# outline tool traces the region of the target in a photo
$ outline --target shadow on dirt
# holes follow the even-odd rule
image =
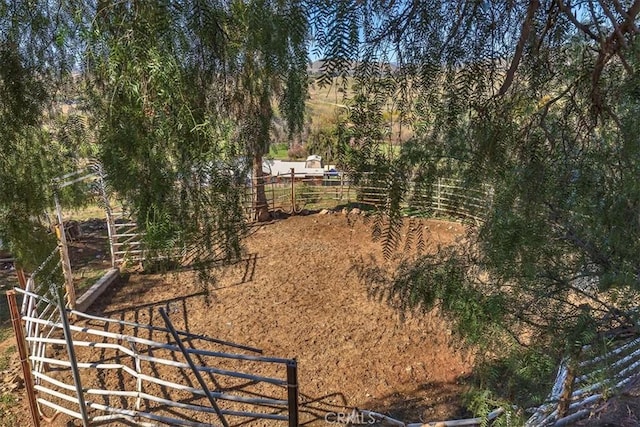
[[[362,424],[373,425],[379,425],[365,415],[355,416],[351,415],[354,409],[372,411],[406,423],[425,423],[443,421],[439,415],[444,413],[449,414],[449,419],[459,419],[471,417],[473,415],[460,405],[460,396],[461,388],[459,384],[438,383],[432,382],[419,385],[415,388],[400,392],[395,392],[391,394],[370,400],[357,408],[347,405],[347,398],[339,392],[319,397],[313,397],[302,394],[300,400],[301,425],[335,425],[342,424],[339,420],[350,419],[352,426],[360,419]]]
[[[122,320],[126,319],[135,323],[164,325],[158,310],[162,307],[170,315],[178,328],[188,332],[190,325],[188,313],[188,309],[194,300],[201,299],[205,304],[209,304],[211,296],[205,289],[191,294],[167,299],[158,296],[166,295],[166,291],[159,289],[176,285],[155,276],[138,276],[137,282],[142,282],[143,286],[128,287],[129,274],[125,274],[108,289],[88,310],[88,314],[90,314]],[[113,310],[105,310],[108,306],[124,306],[124,308]],[[145,301],[140,303],[134,301]]]
[[[460,403],[460,394],[463,388],[458,384],[429,382],[421,384],[414,388],[373,399],[363,405],[361,409],[366,409],[383,414],[395,419],[408,423],[420,422],[424,423],[442,421],[438,414],[448,413],[450,419],[473,417]]]

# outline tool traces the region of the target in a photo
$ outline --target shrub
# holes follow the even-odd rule
[[[296,143],[288,150],[288,154],[289,158],[294,159],[306,158],[306,149],[300,143]]]

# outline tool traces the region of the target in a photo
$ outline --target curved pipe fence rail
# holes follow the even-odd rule
[[[166,322],[166,327],[88,315],[65,307],[61,286],[52,281],[37,285],[32,275],[25,290],[16,287],[8,301],[17,314],[16,291],[22,298],[22,310],[14,324],[18,341],[22,341],[21,356],[26,381],[33,385],[29,398],[34,409],[34,425],[39,425],[40,419],[51,420],[61,413],[80,421],[85,426],[115,420],[125,420],[136,425],[148,426],[160,423],[175,426],[193,426],[230,425],[228,420],[271,420],[294,426],[298,423],[297,365],[295,360],[263,356],[258,349],[176,330],[166,312],[161,312]]]
[[[270,211],[282,211],[293,214],[305,209],[333,208],[352,203],[357,203],[375,208],[386,208],[389,204],[389,182],[369,174],[359,174],[356,182],[355,178],[346,173],[340,172],[327,173],[323,176],[308,176],[292,170],[290,174],[262,177],[258,179],[265,185],[266,202]],[[488,185],[467,186],[463,180],[448,178],[438,178],[431,186],[411,185],[404,195],[401,206],[408,214],[428,216],[439,215],[482,222],[493,196],[493,189]],[[253,218],[256,196],[255,187],[251,181],[247,187],[244,206],[247,217]]]
[[[569,425],[590,415],[594,409],[605,401],[607,396],[621,390],[640,374],[640,338],[620,342],[603,355],[589,358],[590,348],[586,347],[582,350],[587,355],[584,360],[571,363],[567,359],[561,363],[554,385],[546,403],[537,408],[526,424],[526,427],[551,426],[560,427]],[[567,409],[564,413],[560,413],[561,401],[566,398],[565,405]],[[568,369],[570,364],[575,365],[572,369]]]

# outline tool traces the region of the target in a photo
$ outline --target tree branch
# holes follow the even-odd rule
[[[512,60],[504,81],[497,95],[500,96],[504,95],[512,84],[518,67],[522,57],[526,43],[529,38],[533,26],[535,14],[540,5],[539,0],[533,0],[529,2],[526,16],[522,26],[520,37]]]
[[[600,40],[598,36],[591,31],[587,25],[580,23],[572,12],[570,6],[566,4],[561,0],[556,0],[557,3],[560,9],[569,20],[574,26],[592,39],[596,41]]]

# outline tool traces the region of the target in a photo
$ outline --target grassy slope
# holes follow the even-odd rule
[[[307,109],[311,124],[310,128],[312,132],[322,128],[333,127],[339,118],[344,116],[348,107],[348,101],[344,95],[351,95],[353,80],[349,79],[345,85],[337,82],[333,85],[328,87],[320,87],[314,80],[309,88],[309,98],[306,103]],[[412,132],[405,126],[401,128],[398,124],[398,111],[389,111],[384,114],[384,119],[393,122],[389,128],[390,138],[390,144],[383,144],[380,149],[386,153],[388,153],[390,149],[392,153],[398,154],[400,144],[412,136]],[[270,156],[276,159],[288,160],[287,147],[276,143],[270,152]]]

